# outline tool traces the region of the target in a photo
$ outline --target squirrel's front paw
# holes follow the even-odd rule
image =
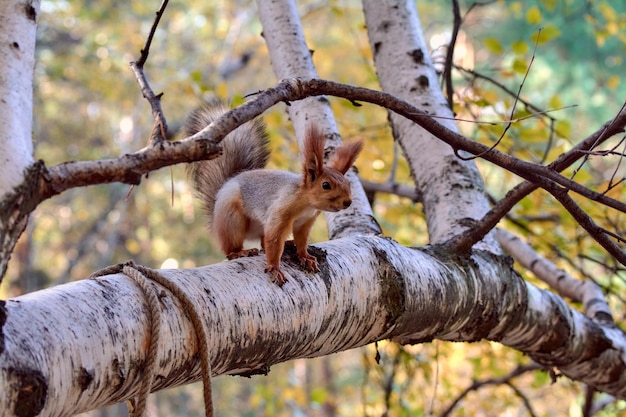
[[[280,287],[284,284],[287,280],[283,272],[282,272],[278,266],[276,266],[268,265],[265,270],[265,272],[270,274],[270,279]]]
[[[306,255],[299,255],[300,264],[308,271],[311,272],[319,272],[319,268],[318,266],[317,259],[313,256],[307,253]]]
[[[253,249],[247,249],[236,252],[231,252],[227,255],[227,259],[230,260],[245,257],[257,256],[259,254],[259,250],[255,248],[251,248]]]

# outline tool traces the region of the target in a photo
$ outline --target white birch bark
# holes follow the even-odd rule
[[[496,229],[496,234],[498,241],[505,251],[509,254],[524,267],[535,274],[539,278],[564,297],[568,297],[575,301],[582,303],[586,315],[598,322],[610,325],[613,321],[610,309],[600,286],[591,281],[583,281],[576,279],[533,250],[529,245],[513,234],[503,229]]]
[[[263,27],[263,35],[269,51],[273,69],[278,79],[291,78],[319,78],[312,60],[311,51],[308,47],[304,36],[295,0],[257,0],[259,14]],[[358,234],[376,234],[382,232],[374,218],[366,196],[355,173],[349,172],[346,176],[351,183],[352,195],[352,206],[337,213],[324,213],[328,224],[329,238],[333,239]],[[301,146],[307,124],[317,124],[329,140],[327,146],[339,146],[341,138],[327,96],[318,96],[290,103],[288,110],[297,137]]]
[[[294,263],[282,261],[292,279],[281,288],[271,283],[264,272],[263,257],[244,258],[192,270],[162,270],[164,275],[182,287],[195,304],[208,330],[213,375],[267,372],[271,365],[292,359],[319,356],[365,345],[379,339],[390,339],[403,343],[421,343],[435,338],[456,341],[495,340],[528,354],[536,361],[618,397],[626,398],[626,365],[624,333],[618,329],[600,326],[566,305],[560,297],[527,284],[513,272],[505,258],[478,251],[466,262],[432,250],[407,249],[388,239],[373,237],[359,237],[337,240],[316,246],[321,272],[317,274],[303,273]],[[145,299],[135,283],[123,275],[109,276],[62,285],[0,303],[0,408],[5,416],[23,415],[66,416],[134,397],[145,371],[143,366],[147,352],[149,327]],[[176,299],[155,283],[162,307],[161,335],[153,391],[199,380],[199,366],[195,333]]]
[[[418,191],[421,195],[431,243],[442,243],[472,226],[469,219],[480,219],[489,209],[481,176],[473,162],[463,161],[456,157],[451,148],[409,120],[392,113],[391,120],[394,137],[400,144],[409,163]],[[432,114],[449,118],[453,117],[441,90],[422,31],[414,0],[364,0],[363,4],[369,37],[378,76],[382,89]],[[497,252],[499,248],[492,236],[488,235],[477,247]],[[452,130],[458,131],[453,120],[438,119],[438,122]]]
[[[0,150],[0,201],[19,184],[23,182],[25,169],[33,163],[32,126],[33,113],[32,109],[34,57],[37,19],[39,11],[39,1],[3,0],[0,5],[0,98]]]

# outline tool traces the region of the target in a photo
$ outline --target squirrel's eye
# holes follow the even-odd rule
[[[331,186],[329,182],[323,182],[322,184],[322,188],[325,190],[330,190],[331,188]]]

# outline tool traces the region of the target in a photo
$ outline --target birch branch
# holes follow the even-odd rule
[[[494,340],[521,351],[543,366],[558,367],[563,374],[620,398],[626,398],[626,338],[620,329],[599,325],[566,305],[560,297],[524,282],[511,268],[506,259],[484,252],[475,252],[470,259],[462,259],[439,248],[409,249],[382,237],[358,237],[336,240],[312,247],[320,262],[320,274],[304,274],[293,260],[283,258],[283,268],[292,277],[281,289],[267,280],[262,257],[243,258],[193,270],[165,270],[159,271],[182,288],[193,301],[209,333],[213,375],[266,373],[273,364],[297,358],[321,356],[388,338],[401,343],[422,343],[437,339],[455,341]],[[134,397],[142,379],[149,335],[147,305],[139,288],[126,276],[114,275],[57,286],[0,303],[0,407],[8,416],[17,415],[16,407],[30,415],[53,416],[74,414]],[[161,335],[153,391],[196,381],[200,376],[195,333],[178,302],[165,290],[155,285],[162,307]]]
[[[574,301],[582,303],[586,315],[598,323],[609,326],[614,324],[609,306],[600,287],[592,281],[581,281],[576,279],[563,270],[558,268],[551,262],[537,253],[526,243],[508,231],[498,228],[495,233],[500,244],[513,258],[564,297],[568,297]]]

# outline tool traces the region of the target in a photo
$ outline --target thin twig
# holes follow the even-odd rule
[[[589,155],[585,155],[582,160],[578,167],[574,170],[570,178],[574,178],[582,167],[588,160],[589,159]],[[620,111],[624,111],[624,110],[626,106],[626,102],[624,102]],[[594,146],[589,149],[592,149],[596,146]]]
[[[470,246],[483,239],[485,235],[490,232],[505,215],[522,199],[540,187],[538,184],[528,180],[519,184],[508,192],[504,198],[497,202],[487,214],[479,221],[475,223],[473,228],[464,233],[462,237],[458,238],[464,240],[464,247]],[[604,142],[614,135],[623,131],[626,124],[626,103],[624,103],[617,115],[612,119],[607,122],[599,129],[582,141],[569,151],[561,155],[546,167],[556,172],[560,172],[568,167],[581,157],[582,153],[587,150],[592,149]]]
[[[150,146],[155,146],[165,141],[167,137],[168,128],[166,119],[161,106],[161,101],[162,93],[155,94],[148,81],[144,71],[144,66],[147,61],[151,44],[158,25],[167,5],[169,0],[163,0],[153,23],[144,47],[140,52],[140,58],[136,61],[131,62],[130,66],[134,73],[140,87],[143,96],[150,104],[154,121],[154,126],[150,138]]]
[[[512,389],[517,396],[521,399],[528,412],[531,417],[536,417],[537,415],[534,411],[534,410],[527,396],[510,381],[506,381],[504,384]]]
[[[453,103],[454,89],[452,79],[453,58],[459,31],[465,19],[474,8],[480,6],[484,6],[495,1],[491,1],[480,3],[472,3],[463,17],[461,16],[459,3],[458,0],[452,0],[453,18],[453,25],[450,43],[447,49],[442,78],[445,83],[448,106],[452,111],[454,102]]]
[[[445,80],[446,92],[448,105],[451,110],[453,109],[453,101],[454,89],[452,79],[452,68],[454,52],[459,31],[463,21],[461,14],[458,0],[452,0],[453,18],[453,25],[450,43],[447,50],[443,74],[443,79]]]
[[[520,102],[529,110],[530,110],[537,115],[543,115],[549,121],[548,125],[549,134],[545,149],[542,158],[539,163],[544,164],[548,157],[549,151],[552,147],[556,131],[556,119],[548,115],[547,112],[542,110],[530,102],[518,96],[515,92],[511,90],[503,84],[493,78],[469,69],[454,65],[455,69],[471,75],[476,79],[482,79],[497,87],[512,97],[517,97]],[[574,107],[574,105],[568,107]]]
[[[589,234],[595,240],[617,260],[624,265],[626,265],[626,254],[622,248],[611,240],[607,235],[624,240],[618,236],[612,233],[607,233],[608,231],[596,225],[589,215],[582,210],[578,204],[569,196],[567,190],[555,185],[546,186],[546,190],[557,199],[572,216]]]
[[[471,392],[486,386],[493,385],[507,384],[513,379],[525,373],[541,369],[541,365],[533,364],[527,365],[520,365],[508,374],[500,378],[491,378],[483,380],[479,380],[475,381],[468,387],[456,398],[453,401],[448,407],[448,408],[441,413],[441,417],[445,417],[450,415],[455,407]]]
[[[496,141],[491,147],[480,154],[476,154],[469,157],[462,156],[456,149],[455,152],[456,156],[460,159],[465,160],[472,160],[483,156],[484,154],[493,150],[498,146],[512,125],[513,124],[514,116],[522,89],[530,72],[530,70],[534,61],[539,40],[540,34],[543,28],[539,28],[532,55],[521,83],[520,84],[517,94],[514,95],[514,100],[509,118],[509,120],[500,136]]]

